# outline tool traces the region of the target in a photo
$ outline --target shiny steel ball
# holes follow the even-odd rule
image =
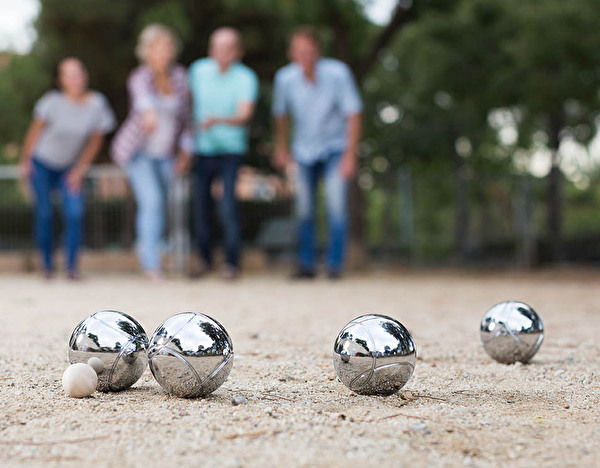
[[[142,326],[134,319],[125,313],[109,310],[104,310],[93,314],[81,321],[73,331],[70,338],[68,355],[70,363],[88,363],[91,358],[97,358],[102,361],[101,365],[95,360],[98,371],[98,390],[103,392],[124,390],[134,384],[142,375],[146,367],[148,359],[147,354],[148,338]]]
[[[207,315],[191,312],[187,312],[172,316],[160,325],[150,339],[148,355],[151,372],[160,385],[170,394],[180,397],[192,398],[206,396],[214,391],[225,382],[232,368],[234,355],[232,342],[227,332],[221,324]]]
[[[510,301],[506,301],[493,306],[483,317],[480,328],[480,336],[485,350],[492,358],[501,363],[511,364],[517,361],[527,363],[535,354],[541,346],[544,336],[544,330],[542,322],[535,310],[525,303]]]
[[[340,332],[334,344],[333,361],[336,372],[340,380],[351,390],[360,394],[372,394],[389,395],[395,393],[407,383],[413,373],[416,362],[416,350],[414,342],[410,333],[400,322],[388,316],[373,314],[358,317],[347,324]]]

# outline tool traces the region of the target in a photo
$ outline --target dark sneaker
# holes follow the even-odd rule
[[[303,280],[314,279],[316,275],[314,270],[305,268],[299,267],[291,274],[290,279],[295,280]]]

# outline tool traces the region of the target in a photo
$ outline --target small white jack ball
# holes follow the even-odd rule
[[[98,381],[96,372],[90,365],[83,363],[77,363],[69,366],[65,371],[63,375],[62,382],[63,388],[70,397],[81,398],[90,396],[96,389]]]
[[[104,368],[104,365],[101,359],[97,357],[91,357],[87,362],[95,371],[98,375]]]

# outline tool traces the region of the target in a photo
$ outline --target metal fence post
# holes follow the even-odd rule
[[[188,270],[190,251],[190,234],[188,226],[189,212],[189,181],[187,177],[176,177],[170,197],[170,203],[169,216],[171,223],[171,243],[173,250],[173,254],[172,258],[174,270],[180,273],[184,273]]]
[[[399,204],[399,244],[401,248],[407,248],[411,258],[414,250],[414,206],[413,187],[412,174],[409,168],[398,168],[397,173]]]
[[[535,248],[535,239],[534,224],[531,218],[533,213],[531,198],[531,179],[527,176],[518,177],[515,197],[514,220],[517,237],[516,242],[516,259],[518,264],[523,267],[529,269],[534,266],[536,253]]]

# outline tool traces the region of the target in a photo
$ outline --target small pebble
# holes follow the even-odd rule
[[[98,381],[96,371],[89,365],[85,363],[77,363],[69,366],[63,374],[62,383],[63,388],[70,397],[79,398],[88,397],[95,391]]]
[[[231,402],[233,406],[243,405],[247,402],[245,397],[242,395],[237,395],[233,397]]]
[[[103,369],[104,365],[101,359],[97,357],[91,357],[87,362],[95,371],[98,375]]]
[[[413,431],[417,432],[421,432],[427,435],[431,434],[431,432],[427,427],[425,424],[421,423],[417,424],[411,425],[408,427]]]

